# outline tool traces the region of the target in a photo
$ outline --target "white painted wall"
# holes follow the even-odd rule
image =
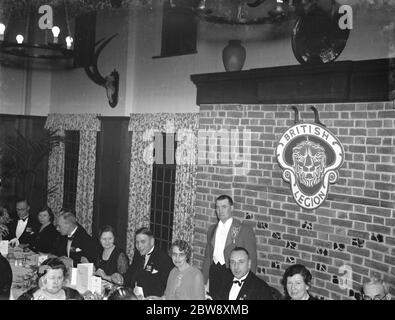
[[[273,29],[278,33],[279,28],[272,25],[249,27],[241,27],[218,25],[200,22],[199,26],[197,54],[165,58],[151,59],[160,54],[162,17],[161,8],[137,9],[103,12],[98,17],[96,39],[109,36],[116,32],[119,34],[103,51],[99,60],[99,70],[105,76],[115,68],[120,72],[120,85],[118,106],[112,110],[108,104],[104,88],[93,83],[86,75],[83,69],[60,71],[49,73],[33,71],[26,86],[25,71],[0,67],[0,113],[45,115],[49,112],[72,113],[94,112],[107,116],[127,116],[132,113],[179,112],[197,112],[196,99],[196,88],[190,80],[190,74],[218,72],[225,72],[222,61],[222,50],[230,39],[240,38],[247,51],[247,57],[243,70],[249,69],[298,64],[292,53],[290,35],[292,25],[282,28],[283,33],[273,38]],[[389,46],[395,37],[390,38],[389,34],[382,34],[382,28],[394,20],[391,12],[354,12],[354,25],[345,49],[338,60],[359,60],[383,58],[395,55],[389,51]]]
[[[114,68],[118,70],[120,77],[119,98],[117,108],[111,108],[108,103],[105,89],[91,81],[86,74],[83,68],[53,72],[52,78],[51,99],[50,113],[99,113],[106,116],[121,116],[125,115],[125,104],[127,71],[127,48],[129,14],[128,10],[121,10],[117,11],[113,10],[99,13],[97,17],[97,29],[96,40],[109,37],[118,32],[118,34],[113,40],[108,43],[101,53],[98,60],[98,67],[99,71],[103,77],[111,73]]]

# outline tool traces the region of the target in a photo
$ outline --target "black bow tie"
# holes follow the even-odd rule
[[[72,236],[67,236],[67,239],[71,241],[74,239],[74,235]]]
[[[237,280],[233,280],[233,283],[236,283],[241,287],[243,283],[245,280],[239,280],[241,281]]]
[[[27,220],[29,218],[27,217],[23,217],[25,218],[20,218],[19,221],[23,221],[23,222]]]

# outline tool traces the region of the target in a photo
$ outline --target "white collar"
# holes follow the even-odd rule
[[[300,300],[309,300],[310,296],[308,293],[303,297],[304,298]]]
[[[76,231],[78,227],[77,225],[72,232],[71,232],[69,236],[68,234],[69,237],[73,236]]]
[[[151,250],[146,254],[149,255],[153,252],[153,251],[155,247],[154,245]]]
[[[219,224],[221,224],[224,228],[229,229],[233,222],[233,217],[229,218],[224,224],[220,219]]]

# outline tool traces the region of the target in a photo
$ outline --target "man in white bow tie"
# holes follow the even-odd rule
[[[251,260],[248,251],[242,247],[235,247],[231,252],[229,265],[233,275],[233,279],[224,284],[223,300],[274,300],[273,293],[275,293],[276,289],[272,288],[263,280],[250,271],[251,265]]]
[[[164,251],[157,245],[155,245],[155,239],[151,230],[146,227],[142,227],[136,231],[135,241],[136,247],[132,262],[127,271],[124,278],[124,284],[129,287],[134,288],[134,294],[140,299],[149,297],[153,299],[163,296],[165,291],[168,277],[170,272],[174,265],[168,253]]]
[[[80,263],[84,263],[89,262],[93,263],[96,261],[98,253],[98,246],[96,242],[78,222],[74,210],[63,210],[57,218],[57,230],[59,231],[60,235],[54,245],[54,251],[58,257],[63,257],[63,261],[75,267]]]
[[[39,223],[35,217],[30,214],[30,207],[28,204],[26,199],[18,199],[16,203],[16,211],[19,218],[17,221],[12,221],[10,228],[10,233],[9,237],[11,246],[17,246],[21,245],[26,246],[31,245],[33,241],[35,236],[38,231],[39,227]]]
[[[251,261],[251,271],[255,274],[257,263],[256,238],[252,227],[243,221],[233,217],[234,206],[233,199],[228,195],[221,195],[216,199],[215,206],[215,211],[218,219],[217,223],[210,226],[207,232],[207,240],[205,252],[205,257],[203,263],[202,271],[206,285],[206,291],[209,291],[209,295],[213,300],[217,300],[222,295],[223,285],[233,277],[229,268],[229,258],[232,249],[236,247],[243,247],[247,249],[249,253],[249,257]]]

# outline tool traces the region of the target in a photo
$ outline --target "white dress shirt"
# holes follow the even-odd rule
[[[20,237],[23,233],[25,229],[28,222],[28,216],[25,220],[19,219],[17,225],[15,234],[17,239],[21,238]]]
[[[67,247],[67,256],[70,257],[70,250],[72,242],[72,240],[68,240]],[[68,237],[72,237],[76,231],[78,227],[78,226],[70,233],[72,234],[68,235]]]
[[[243,285],[245,280],[248,275],[248,272],[247,274],[240,278],[241,279],[234,278],[233,281],[238,281],[242,282],[242,283],[241,287],[238,283],[233,283],[233,284],[229,293],[229,300],[236,300]]]
[[[225,263],[224,250],[228,233],[232,224],[234,218],[230,218],[224,223],[221,221],[218,222],[218,225],[216,230],[215,239],[215,245],[213,255],[213,259],[214,263],[218,263],[218,262],[222,265],[226,264]]]
[[[145,268],[147,264],[151,254],[152,254],[152,253],[154,249],[154,247],[152,247],[152,248],[145,256],[144,268]]]

